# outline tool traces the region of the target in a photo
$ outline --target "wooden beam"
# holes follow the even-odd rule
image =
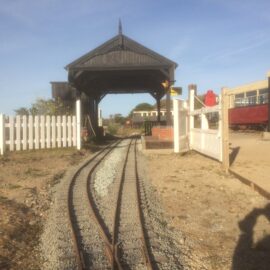
[[[267,131],[270,132],[270,72],[267,73],[268,79],[268,124]]]
[[[226,173],[228,173],[230,164],[229,159],[229,124],[228,113],[229,97],[227,92],[227,88],[222,88],[222,101],[221,99],[222,105],[222,164],[224,169]]]

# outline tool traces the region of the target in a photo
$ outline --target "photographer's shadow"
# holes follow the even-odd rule
[[[270,235],[267,235],[256,243],[254,241],[254,228],[256,224],[257,220],[259,216],[265,216],[270,223],[270,203],[263,208],[256,208],[247,215],[243,220],[239,222],[239,227],[241,231],[239,238],[233,257],[232,266],[232,270],[270,270]]]

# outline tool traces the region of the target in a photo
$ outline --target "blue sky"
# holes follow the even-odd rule
[[[129,0],[27,0],[0,0],[0,113],[12,114],[14,109],[24,106],[29,107],[38,97],[49,98],[51,94],[50,81],[67,81],[67,73],[64,66],[117,34],[118,18],[122,19],[124,34],[178,63],[179,66],[176,71],[176,86],[183,86],[185,98],[187,91],[187,84],[196,83],[200,93],[204,93],[208,88],[218,92],[222,86],[232,86],[266,78],[266,73],[270,68],[270,0]],[[111,95],[104,98],[101,105],[105,116],[115,113],[128,114],[131,109],[140,102],[155,103],[149,95]]]

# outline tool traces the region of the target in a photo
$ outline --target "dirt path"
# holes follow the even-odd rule
[[[270,261],[269,257],[270,247],[270,228],[269,224],[270,216],[270,208],[265,199],[232,177],[224,174],[218,162],[206,158],[196,153],[191,153],[184,156],[169,154],[164,155],[156,154],[149,154],[146,150],[149,172],[149,177],[162,199],[163,205],[167,214],[170,228],[178,234],[178,239],[181,244],[186,267],[193,270],[202,269],[214,270],[229,269],[237,270],[260,269],[269,269]]]

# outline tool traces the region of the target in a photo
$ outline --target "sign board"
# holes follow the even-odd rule
[[[173,96],[177,96],[182,94],[182,88],[180,87],[171,87],[170,90],[170,95]]]

